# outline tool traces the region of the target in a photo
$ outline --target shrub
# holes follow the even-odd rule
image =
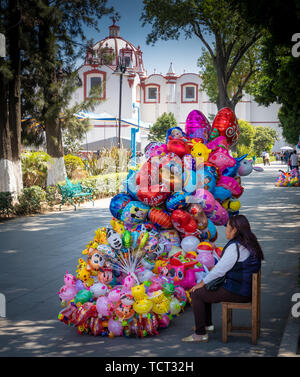
[[[36,152],[26,152],[22,153],[21,162],[22,164],[23,182],[24,187],[30,187],[35,185],[40,186],[44,188],[46,187],[48,166],[48,162],[52,162],[51,156],[46,153],[47,152],[40,151]]]
[[[34,213],[37,213],[41,211],[41,202],[46,199],[44,198],[46,197],[45,192],[41,187],[37,186],[30,186],[32,187],[24,188],[22,192],[18,197],[18,199],[19,203],[16,205],[15,210],[18,215],[22,215]]]
[[[75,171],[80,171],[84,170],[84,164],[81,158],[77,156],[71,155],[73,154],[69,154],[65,156],[64,155],[64,160],[65,164],[66,172],[69,179],[72,179]]]
[[[12,205],[13,198],[11,192],[0,192],[0,214],[1,216],[6,215],[8,216],[13,213],[13,203]]]
[[[57,186],[47,186],[45,192],[45,198],[47,203],[49,207],[53,207],[56,204],[60,203],[60,197],[59,190]]]

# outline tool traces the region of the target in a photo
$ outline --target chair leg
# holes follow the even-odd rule
[[[222,341],[223,343],[227,343],[228,329],[228,316],[227,305],[223,303],[222,306],[222,322],[223,320],[222,327]]]
[[[256,345],[257,344],[258,328],[258,320],[257,305],[252,312],[252,344]]]
[[[231,332],[232,330],[232,309],[227,309],[228,315],[228,332]]]

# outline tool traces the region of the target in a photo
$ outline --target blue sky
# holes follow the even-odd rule
[[[143,27],[140,19],[143,7],[143,0],[108,0],[108,6],[113,6],[119,13],[121,17],[117,23],[120,27],[120,36],[129,41],[136,46],[140,45],[143,55],[144,66],[147,71],[148,75],[154,73],[155,68],[157,73],[165,74],[168,70],[171,62],[173,63],[173,68],[176,74],[179,74],[191,72],[198,73],[197,60],[201,54],[202,42],[196,37],[186,40],[183,34],[179,40],[159,41],[153,46],[146,44],[146,36],[151,30],[151,26],[147,25]],[[113,23],[109,17],[104,17],[99,20],[100,34],[91,29],[87,29],[86,32],[88,39],[93,38],[95,42],[106,38],[109,34],[108,27]]]

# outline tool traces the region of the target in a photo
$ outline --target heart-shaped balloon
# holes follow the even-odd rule
[[[164,186],[162,185],[154,185],[149,187],[149,190],[141,189],[137,192],[137,196],[138,198],[141,202],[150,206],[157,206],[164,202],[170,194],[170,192],[166,191]]]
[[[239,130],[238,122],[235,113],[228,107],[220,109],[215,118],[212,125],[212,134],[218,136],[225,136],[227,140],[229,146],[232,146],[236,144],[238,140],[240,131]]]

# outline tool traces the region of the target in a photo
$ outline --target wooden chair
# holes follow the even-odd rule
[[[259,272],[252,275],[252,298],[251,302],[247,303],[226,302],[222,302],[222,339],[223,343],[227,343],[228,334],[229,335],[250,336],[252,339],[252,344],[255,345],[260,334],[260,307],[261,285],[261,269]],[[248,327],[232,326],[232,309],[240,309],[251,310],[252,314],[252,326]],[[245,329],[252,332],[233,332],[236,331],[244,331]]]

